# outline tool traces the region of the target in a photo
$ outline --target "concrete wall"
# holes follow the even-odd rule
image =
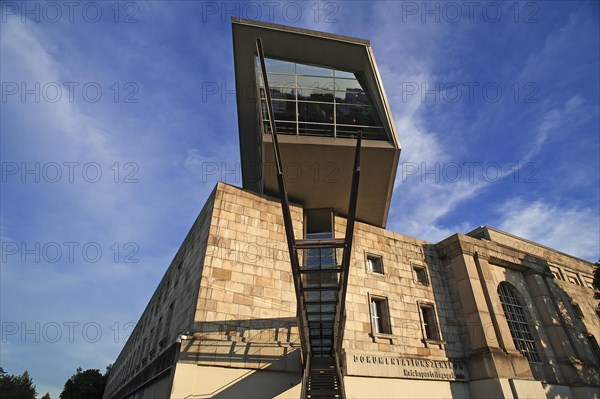
[[[371,378],[347,376],[344,380],[346,391],[346,395],[348,399],[376,398],[381,399],[417,399],[421,398],[425,399],[436,398],[470,398],[468,383],[437,381],[424,381],[405,379]]]
[[[592,264],[500,232],[492,230],[494,241],[456,234],[436,245],[359,222],[356,226],[348,289],[342,363],[348,397],[478,397],[485,395],[511,397],[573,397],[594,395],[600,380],[597,357],[586,336],[590,333],[599,340],[600,326],[589,282]],[[171,397],[243,397],[299,397],[301,369],[300,341],[296,324],[296,301],[280,205],[278,200],[219,183],[179,250],[115,364],[104,396],[108,398],[131,381],[184,331],[191,334],[180,343]],[[544,362],[532,365],[516,350],[498,295],[498,284],[506,282],[518,291]],[[391,328],[390,334],[374,334],[371,321],[370,296],[387,297]],[[419,304],[433,305],[440,340],[425,340]],[[303,212],[299,206],[291,206],[296,238],[303,237]],[[367,271],[366,255],[382,257],[384,274]],[[415,281],[414,266],[426,268],[428,285]],[[345,218],[336,217],[334,226],[337,238],[345,234]],[[145,387],[146,392],[162,391],[171,384],[164,381]],[[585,317],[578,318],[571,303],[578,303]]]
[[[271,371],[237,368],[214,367],[182,363],[178,363],[176,370],[170,399],[194,398],[237,399],[241,398],[260,399],[268,398],[289,399],[299,399],[301,391],[301,372],[294,373],[278,371]]]

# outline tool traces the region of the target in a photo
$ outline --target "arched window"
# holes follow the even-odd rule
[[[505,283],[501,283],[498,288],[500,299],[510,330],[516,348],[527,358],[529,362],[540,363],[541,359],[535,345],[529,324],[526,317],[525,312],[513,288]]]

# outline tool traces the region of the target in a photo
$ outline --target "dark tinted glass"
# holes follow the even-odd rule
[[[333,105],[331,104],[318,103],[306,102],[298,102],[298,116],[299,122],[318,123],[333,123]]]

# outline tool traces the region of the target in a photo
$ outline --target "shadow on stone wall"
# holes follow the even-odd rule
[[[562,359],[554,359],[560,368],[569,386],[600,388],[600,349],[598,345],[598,338],[591,334],[584,321],[586,317],[595,317],[595,314],[584,314],[578,315],[573,306],[578,301],[558,284],[556,279],[551,275],[547,262],[541,259],[529,255],[524,259],[524,263],[538,264],[545,268],[549,278],[547,278],[549,292],[555,299],[549,304],[553,307],[559,319],[552,322],[561,325],[565,333],[559,344],[566,348],[567,356]],[[548,387],[548,397],[561,396],[560,387]],[[535,320],[534,325],[536,331],[545,328],[540,320]],[[544,365],[547,370],[549,365]]]
[[[230,398],[247,397],[257,391],[257,397],[275,397],[301,382],[301,349],[295,318],[277,318],[275,319],[257,319],[227,320],[207,322],[196,322],[193,326],[192,338],[183,342],[179,356],[179,362],[191,363],[199,365],[251,369],[243,375],[212,392],[213,398]]]

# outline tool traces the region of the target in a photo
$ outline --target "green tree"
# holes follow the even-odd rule
[[[40,399],[51,399],[51,397],[49,393],[48,392]]]
[[[84,371],[79,367],[74,375],[70,377],[65,384],[62,392],[60,395],[60,399],[101,399],[103,395],[107,379],[107,374],[102,375],[98,369],[89,369]]]
[[[27,370],[24,371],[20,376],[10,375],[7,373],[0,367],[0,399],[35,399],[37,394],[35,386]]]

